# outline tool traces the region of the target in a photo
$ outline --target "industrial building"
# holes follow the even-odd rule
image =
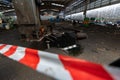
[[[66,80],[88,80],[90,79],[79,79],[77,78],[71,79],[69,75],[67,76],[61,73],[63,75],[56,74],[56,75],[48,70],[47,69],[45,74],[40,73],[37,72],[21,64],[19,64],[23,62],[17,63],[20,61],[16,62],[8,58],[16,57],[15,60],[18,58],[17,56],[5,57],[7,55],[11,55],[12,53],[11,52],[16,52],[13,50],[19,48],[15,46],[30,48],[31,49],[33,49],[43,51],[50,53],[54,53],[58,55],[63,55],[73,57],[73,58],[86,60],[97,64],[110,66],[109,65],[120,67],[120,0],[0,0],[0,52],[0,80],[50,80],[54,80],[54,78],[58,80],[65,79]],[[41,56],[46,58],[45,62],[46,61],[52,61],[55,59],[52,57],[49,58],[43,55]],[[99,78],[93,79],[91,78],[90,80],[107,80],[108,78],[106,79],[97,79]],[[5,53],[5,51],[9,49],[12,51],[8,52],[7,51],[5,56],[1,54]],[[2,50],[5,45],[6,47],[6,43],[8,46],[3,50]],[[15,45],[14,48],[10,48],[11,46],[11,45]],[[113,79],[108,79],[113,80],[119,80],[119,78]],[[54,62],[58,64],[59,60]],[[61,76],[66,77],[63,79],[63,78],[59,77]],[[20,48],[20,50],[25,50],[22,48]],[[58,72],[59,74],[59,70],[57,68]],[[53,70],[50,67],[51,71]],[[29,59],[33,59],[26,57]],[[55,64],[50,63],[53,65]],[[30,50],[29,53],[31,53]],[[19,49],[18,52],[19,54]],[[49,59],[52,58],[54,59]],[[66,74],[65,72],[63,71]]]

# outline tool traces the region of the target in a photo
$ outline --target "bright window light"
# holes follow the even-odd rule
[[[119,11],[120,7],[120,3],[112,5],[111,5],[98,8],[90,10],[87,11],[87,17],[91,17],[102,18],[107,19],[105,20],[115,22],[120,19],[120,12]],[[83,13],[84,12],[81,12],[72,14],[66,16],[66,18],[75,19],[73,18],[80,20],[82,19],[83,21],[83,16],[84,18]]]

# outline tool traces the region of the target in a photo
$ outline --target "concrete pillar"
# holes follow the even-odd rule
[[[31,37],[31,33],[35,30],[38,30],[41,24],[40,20],[39,16],[40,18],[39,14],[39,10],[36,4],[35,0],[12,0],[13,2],[13,3],[17,17],[17,21],[19,25],[19,30],[21,34],[25,34],[27,38],[30,38]]]
[[[85,19],[86,17],[87,9],[88,3],[89,5],[90,0],[85,0],[85,5],[84,12],[83,13]]]

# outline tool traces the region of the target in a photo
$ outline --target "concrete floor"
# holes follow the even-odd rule
[[[115,60],[119,58],[120,58],[120,31],[118,29],[105,27],[99,26],[95,26],[83,27],[78,25],[76,26],[71,26],[73,25],[66,23],[68,24],[58,24],[64,27],[68,27],[69,28],[71,27],[76,29],[81,30],[86,33],[88,34],[88,38],[85,40],[83,40],[79,41],[79,45],[80,43],[84,49],[82,53],[75,56],[72,56],[80,59],[84,59],[93,62],[107,65],[114,61]],[[5,65],[4,67],[0,67],[0,76],[0,80],[8,80],[8,78],[11,77],[13,78],[9,79],[10,80],[43,80],[52,80],[52,79],[48,77],[44,77],[41,79],[41,75],[43,74],[40,74],[32,70],[26,70],[22,67],[18,67],[21,65],[18,66],[17,63],[13,63],[15,66],[12,66],[12,68],[15,67],[16,67],[16,70],[17,71],[11,72],[13,71],[10,66],[12,64],[12,61],[10,60],[5,61],[7,62],[3,61],[7,59],[1,58],[4,56],[0,55],[0,61],[0,66],[4,64],[1,64],[2,63],[6,64]],[[12,29],[14,30],[0,30],[0,43],[7,44],[16,45],[20,46],[27,47],[40,50],[43,50],[42,45],[43,44],[39,42],[35,42],[33,43],[20,41],[20,35],[17,29]],[[18,70],[17,69],[20,68],[21,68],[22,71]],[[1,75],[8,75],[8,76],[9,77],[4,76]],[[24,75],[24,73],[29,73],[26,75]],[[10,70],[8,71],[4,71],[8,69]],[[17,74],[15,73],[14,72],[18,72]],[[10,65],[8,65],[9,62]],[[11,74],[10,77],[9,74],[10,74]],[[34,79],[33,77],[34,75]],[[43,79],[44,78],[46,79]]]
[[[82,54],[78,54],[77,56],[72,56],[80,59],[83,59],[93,62],[100,64],[107,65],[119,58],[120,58],[120,27],[119,29],[115,27],[110,26],[102,27],[104,26],[93,25],[86,27],[80,26],[80,24],[78,24],[74,26],[72,26],[72,24],[65,23],[64,26],[62,23],[62,26],[69,28],[73,28],[79,30],[80,30],[85,33],[87,33],[88,37],[88,38],[84,40],[80,40],[79,43],[82,46],[83,50]]]
[[[84,28],[79,27],[79,29],[81,29],[88,34],[88,39],[80,41],[80,43],[83,47],[84,45],[84,52],[80,55],[76,57],[78,58],[85,59],[89,61],[95,62],[96,63],[105,64],[105,65],[109,64],[119,58],[120,58],[120,28],[119,30],[114,28],[110,28],[101,26],[90,26],[92,27]]]

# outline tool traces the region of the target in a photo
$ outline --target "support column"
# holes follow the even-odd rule
[[[88,4],[90,0],[85,0],[85,4],[84,13],[83,11],[84,18],[86,18],[87,8]]]
[[[19,26],[19,30],[21,34],[25,34],[27,38],[31,38],[31,36],[32,32],[39,29],[41,24],[40,19],[38,6],[36,4],[35,0],[12,0],[14,5],[15,10],[17,17],[17,21]]]

